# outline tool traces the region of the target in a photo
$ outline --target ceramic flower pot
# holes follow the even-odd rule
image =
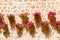
[[[47,21],[41,21],[40,24],[42,29],[41,29],[43,33],[44,33],[46,38],[48,37],[49,38],[51,34],[50,35],[51,31],[49,27],[49,22]]]
[[[11,34],[9,32],[8,25],[5,23],[2,24],[3,34],[6,38],[7,37]]]
[[[42,13],[38,12],[35,12],[34,14],[34,18],[36,25],[36,27],[39,27],[40,26],[39,22],[43,19],[41,19],[41,15],[40,14]]]
[[[4,14],[0,13],[0,24],[3,24],[4,20]]]
[[[8,17],[12,30],[14,28],[15,20],[15,15],[14,14],[10,14],[6,16]]]
[[[51,22],[55,22],[56,20],[56,16],[55,18],[56,12],[51,12],[51,10],[48,14],[48,18],[50,21]]]
[[[33,22],[29,22],[27,23],[28,27],[29,33],[32,37],[35,37],[35,30],[36,32],[35,27]]]
[[[23,33],[23,28],[22,24],[17,23],[16,25],[15,23],[16,30],[19,37],[21,37]]]

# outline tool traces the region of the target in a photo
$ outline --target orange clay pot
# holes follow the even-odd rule
[[[49,38],[50,37],[50,33],[51,33],[50,29],[48,25],[44,25],[43,27],[42,25],[42,31],[45,35],[46,39],[48,37]]]

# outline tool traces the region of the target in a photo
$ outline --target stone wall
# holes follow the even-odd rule
[[[48,18],[47,18],[47,14],[49,11],[56,11],[57,15],[56,15],[57,20],[60,20],[60,1],[59,0],[0,0],[0,11],[1,13],[5,14],[4,20],[6,21],[6,23],[8,23],[9,24],[9,22],[6,16],[7,14],[12,13],[15,14],[15,17],[16,17],[16,21],[18,23],[18,22],[21,22],[20,18],[18,16],[18,14],[23,12],[24,13],[24,12],[29,12],[30,14],[33,14],[34,12],[39,11],[41,12],[41,15],[43,20],[48,20]],[[0,33],[0,40],[60,40],[60,35],[56,31],[51,28],[52,31],[51,32],[53,32],[51,33],[52,34],[51,37],[48,39],[45,38],[44,34],[41,32],[41,28],[38,29],[36,29],[36,37],[33,38],[29,35],[29,33],[26,32],[26,31],[24,31],[23,36],[19,38],[18,38],[15,30],[12,31],[9,27],[9,31],[10,31],[10,37],[6,38],[3,35],[2,33]],[[29,19],[30,21],[33,21],[33,16],[32,15],[29,16]],[[10,25],[9,25],[10,26]],[[24,30],[25,30],[25,29]]]

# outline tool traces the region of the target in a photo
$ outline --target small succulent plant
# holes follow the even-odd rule
[[[37,27],[39,28],[39,23],[42,19],[41,18],[41,13],[39,12],[35,12],[34,14],[34,18],[36,26]]]
[[[16,27],[16,30],[19,37],[21,37],[23,33],[23,28],[22,24],[18,23],[17,22],[14,26]]]
[[[21,17],[22,21],[22,22],[26,24],[27,23],[29,18],[28,17],[28,13],[23,13],[25,14],[22,13],[18,16]]]
[[[28,13],[22,13],[18,16],[22,18],[27,18]]]
[[[14,28],[15,20],[15,15],[13,14],[7,14],[7,18],[8,17],[12,30]]]
[[[31,21],[30,21],[27,23],[29,32],[32,37],[35,37],[35,27],[33,22]]]

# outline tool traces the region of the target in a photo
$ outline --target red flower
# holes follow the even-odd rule
[[[35,12],[34,15],[40,15],[42,13],[38,12]]]
[[[2,25],[3,28],[8,28],[8,24],[4,23]]]
[[[21,25],[20,23],[17,23],[13,26],[18,27],[22,26]]]
[[[56,14],[56,12],[51,12],[51,11],[47,14],[50,15],[55,16]]]
[[[60,23],[60,21],[56,21],[56,24],[59,25]]]
[[[26,24],[29,26],[31,26],[35,24],[31,21]]]

